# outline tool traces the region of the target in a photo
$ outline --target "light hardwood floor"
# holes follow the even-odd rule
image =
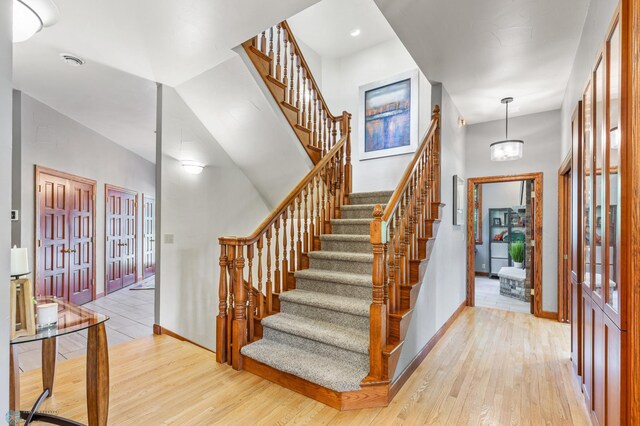
[[[579,387],[572,377],[569,355],[569,326],[529,315],[486,308],[466,308],[387,408],[340,412],[246,372],[236,372],[226,365],[217,364],[213,353],[166,336],[141,338],[110,348],[111,388],[109,423],[114,425],[307,424],[340,424],[555,425],[586,425],[590,423]],[[84,357],[78,357],[59,364],[54,395],[43,409],[86,422],[84,396]],[[22,375],[22,400],[25,410],[40,391],[39,370],[33,370]]]
[[[517,299],[501,295],[500,292],[500,283],[499,279],[480,276],[475,276],[475,305],[478,307],[487,307],[515,312],[526,313],[530,313],[530,303],[525,302]]]

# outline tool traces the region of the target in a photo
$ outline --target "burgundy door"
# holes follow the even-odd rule
[[[69,234],[70,238],[69,245],[70,250],[69,259],[69,298],[72,303],[83,304],[92,300],[93,286],[93,266],[94,262],[93,243],[93,217],[94,213],[93,198],[93,186],[86,183],[70,181],[71,190],[70,195],[72,199],[69,221],[70,225]]]
[[[68,202],[68,180],[58,177],[41,173],[38,185],[39,207],[39,236],[38,247],[37,295],[52,296],[69,300],[68,289],[68,270],[67,266],[68,254],[68,241],[69,237],[68,224],[69,207]]]
[[[41,296],[54,296],[80,305],[93,299],[95,281],[94,268],[95,244],[94,240],[95,200],[94,196],[95,182],[90,180],[38,167],[36,171],[37,181],[37,202],[38,210],[36,228],[37,233],[36,252],[36,295]]]
[[[144,238],[143,257],[144,279],[155,275],[155,266],[156,262],[155,255],[155,199],[149,196],[143,195],[143,217],[144,222],[143,226]]]
[[[136,219],[137,193],[131,192],[106,185],[106,192],[106,269],[107,293],[113,292],[135,282],[137,269],[136,260]]]

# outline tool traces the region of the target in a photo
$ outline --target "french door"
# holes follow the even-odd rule
[[[144,279],[155,275],[156,260],[155,253],[155,199],[146,195],[143,195],[143,246],[143,257]]]
[[[36,166],[36,293],[39,296],[54,296],[78,304],[83,304],[95,299],[95,181]]]
[[[106,201],[105,205],[106,215],[106,242],[105,258],[106,272],[106,292],[110,293],[136,282],[137,278],[136,250],[137,242],[137,192],[106,185],[105,190]]]

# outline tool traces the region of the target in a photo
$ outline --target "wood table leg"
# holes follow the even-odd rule
[[[43,390],[48,389],[50,397],[53,393],[53,389],[55,373],[57,353],[57,337],[52,337],[47,339],[42,339],[42,374]]]
[[[88,421],[89,426],[107,426],[109,399],[109,368],[107,338],[104,322],[88,329],[87,365],[86,370]]]
[[[9,381],[9,409],[15,411],[19,411],[20,407],[20,375],[18,354],[17,350],[14,350],[14,346],[10,344],[10,358]]]

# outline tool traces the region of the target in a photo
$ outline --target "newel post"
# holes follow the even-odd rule
[[[220,270],[219,291],[219,311],[216,320],[216,361],[219,363],[223,363],[227,361],[227,355],[226,351],[227,345],[227,301],[228,295],[227,272],[227,257],[226,253],[227,247],[225,244],[221,244],[221,249],[219,261]]]
[[[244,248],[244,243],[240,243],[235,247],[236,253],[235,259],[234,284],[234,315],[232,327],[232,352],[232,367],[237,370],[242,370],[242,360],[240,352],[241,348],[246,345],[247,339],[247,327],[246,310],[247,294],[245,290],[243,272],[245,263],[243,254]]]
[[[351,153],[351,121],[352,115],[344,110],[342,116],[342,134],[347,136],[346,144],[345,149],[345,181],[345,200],[348,204],[349,196],[351,194],[352,186],[352,176]]]
[[[376,205],[373,214],[373,220],[370,225],[370,239],[373,249],[373,267],[372,272],[373,294],[372,303],[370,307],[370,369],[369,376],[374,379],[386,379],[387,374],[383,366],[383,351],[386,345],[387,328],[387,307],[384,303],[384,281],[385,277],[384,270],[384,249],[386,242],[386,226],[382,220],[383,212],[381,205]]]
[[[437,123],[434,138],[434,166],[435,178],[433,190],[435,196],[433,202],[440,204],[441,202],[441,160],[440,137],[440,118],[441,114],[439,105],[435,105],[432,115],[432,120],[437,120]]]

